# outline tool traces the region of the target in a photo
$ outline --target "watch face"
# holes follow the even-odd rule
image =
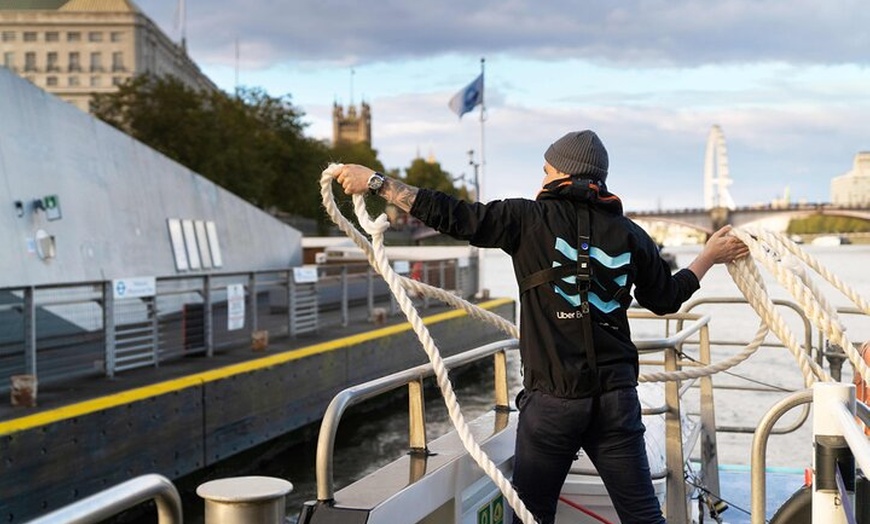
[[[377,174],[373,174],[368,181],[368,187],[371,192],[376,192],[382,187],[384,183],[384,179],[382,175]]]

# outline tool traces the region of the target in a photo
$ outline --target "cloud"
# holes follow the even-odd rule
[[[187,37],[191,56],[222,86],[232,85],[236,40],[241,49],[244,84],[265,87],[274,96],[291,93],[293,103],[302,106],[314,137],[331,139],[332,103],[370,102],[373,113],[373,145],[386,167],[404,169],[414,157],[434,155],[446,171],[471,178],[468,150],[480,161],[481,144],[477,110],[459,120],[446,108],[450,96],[477,76],[479,57],[486,56],[486,165],[481,168],[485,198],[533,196],[540,186],[543,149],[566,130],[588,128],[598,131],[611,153],[610,189],[622,196],[628,210],[703,206],[704,149],[711,125],[720,124],[726,136],[733,196],[739,206],[768,201],[789,191],[794,200],[829,201],[830,179],[849,170],[856,152],[870,148],[870,93],[867,89],[870,72],[870,11],[860,0],[722,0],[621,0],[617,2],[486,0],[476,2],[384,0],[366,3],[346,0],[295,0],[291,2],[188,0]],[[176,40],[179,32],[172,23],[175,7],[158,0],[138,0],[140,7]]]
[[[243,2],[193,0],[187,2],[187,33],[191,48],[201,60],[228,65],[233,63],[235,39],[258,54],[254,64],[289,61],[350,65],[413,59],[437,55],[470,53],[492,55],[498,53],[543,60],[560,60],[568,57],[612,64],[689,67],[706,64],[785,61],[795,63],[870,63],[870,32],[870,12],[862,0],[770,0],[762,2],[754,0],[627,0],[612,2],[490,0],[471,2],[459,0],[426,1],[384,0],[363,3],[356,0],[298,0],[291,2],[252,0]],[[175,7],[158,0],[139,0],[140,7],[163,27],[172,29]]]

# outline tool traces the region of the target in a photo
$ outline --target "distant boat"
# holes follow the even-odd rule
[[[847,244],[852,243],[849,239],[841,235],[825,235],[814,238],[811,243],[812,245],[821,246],[835,246]]]

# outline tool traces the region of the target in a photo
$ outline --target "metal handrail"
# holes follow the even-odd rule
[[[808,357],[812,358],[812,324],[797,304],[791,301],[780,299],[772,299],[772,304],[786,307],[794,311],[802,322],[804,329],[804,347]],[[731,297],[705,297],[688,302],[683,308],[684,311],[690,311],[699,305],[708,304],[749,304],[745,298]],[[809,406],[805,406],[790,426],[771,430],[772,434],[777,435],[789,434],[799,429],[807,421],[810,412]],[[750,434],[756,432],[756,427],[750,426],[720,426],[717,430],[727,433],[733,433]],[[770,388],[752,387],[746,387],[745,391],[760,392],[778,392]],[[762,344],[761,346],[785,348],[783,344]],[[737,345],[720,341],[710,342],[715,345]],[[820,350],[816,359],[817,363],[822,364],[822,356]],[[718,386],[723,389],[738,389],[736,388],[726,388]]]
[[[157,474],[146,474],[117,485],[30,521],[29,524],[56,524],[60,522],[67,524],[94,524],[101,522],[137,505],[153,499],[157,505],[158,524],[183,524],[182,506],[180,496],[174,485],[167,478]]]
[[[316,478],[318,503],[334,501],[333,454],[338,425],[343,413],[352,405],[409,384],[416,383],[424,376],[433,375],[432,365],[426,364],[343,390],[332,399],[322,419],[316,455]],[[702,315],[682,313],[661,317],[648,312],[638,311],[630,315],[635,318],[692,320],[691,324],[673,335],[662,338],[643,339],[634,342],[638,348],[645,351],[664,350],[666,354],[665,368],[669,371],[677,371],[679,364],[676,349],[692,335],[699,332],[704,346],[708,341],[706,330],[711,318],[709,314]],[[681,433],[679,429],[680,396],[687,388],[679,388],[676,383],[668,382],[667,387],[665,406],[654,410],[660,410],[666,417],[668,448],[667,459],[669,470],[684,461]],[[509,348],[514,349],[519,343],[513,339],[491,344],[445,359],[445,366],[450,367],[470,363],[493,354],[498,354]],[[673,507],[674,517],[679,521],[678,515],[686,516],[686,506],[675,501],[685,501],[685,488],[682,484],[682,475],[668,474],[668,507]],[[704,435],[710,446],[715,447],[715,435]],[[718,479],[710,479],[716,489],[718,489]],[[716,430],[705,425],[703,430]],[[676,449],[672,449],[671,442],[676,442]],[[707,351],[704,358],[710,358]],[[497,388],[500,380],[496,378]],[[715,463],[714,456],[709,459]]]
[[[808,389],[792,393],[775,404],[761,419],[753,437],[751,452],[751,514],[752,524],[764,523],[766,512],[766,455],[769,436],[774,433],[773,428],[777,421],[786,413],[795,407],[812,403],[812,390]]]
[[[334,445],[339,422],[346,409],[355,404],[406,385],[414,381],[431,376],[435,373],[431,364],[424,364],[345,389],[334,396],[323,416],[319,433],[316,458],[317,501],[328,501],[334,499],[333,458]],[[444,359],[444,364],[448,369],[466,365],[507,350],[517,350],[519,343],[517,339],[508,339],[479,347]],[[498,376],[495,384],[499,383]]]
[[[246,331],[269,329],[272,340],[299,335],[294,298],[293,268],[245,272],[208,272],[157,277],[155,296],[137,299],[144,305],[133,313],[149,323],[155,334],[151,349],[154,358],[130,367],[116,367],[117,328],[132,321],[128,303],[116,302],[112,294],[111,281],[87,281],[72,283],[0,288],[0,292],[21,295],[20,299],[0,305],[0,316],[12,311],[21,327],[16,331],[10,331],[2,341],[3,352],[0,356],[0,369],[8,375],[33,374],[42,386],[64,380],[71,376],[92,376],[98,373],[92,364],[96,359],[103,363],[101,371],[107,376],[136,367],[154,365],[186,355],[203,352],[210,357],[219,349],[248,343],[246,332],[241,330],[225,330],[215,321],[225,315],[223,291],[228,283],[242,283],[248,292],[245,298]],[[302,314],[330,312],[315,321],[317,326],[305,325],[305,332],[317,330],[337,322],[346,325],[350,322],[350,305],[364,300],[370,314],[377,305],[389,306],[389,315],[396,314],[395,301],[380,276],[372,272],[368,263],[351,263],[352,269],[344,275],[324,276],[329,272],[341,271],[344,265],[319,266],[320,281],[316,285],[314,302],[307,301],[301,306]],[[77,347],[76,328],[93,337],[89,354],[80,359],[59,359],[43,350],[49,349],[49,336],[65,347]],[[79,327],[56,333],[49,330],[41,309],[60,306],[65,310],[50,312],[61,319],[74,318],[67,324]],[[460,270],[455,262],[457,285],[461,286],[463,298],[477,291],[467,286],[468,274],[477,270],[473,265]],[[183,308],[187,301],[202,307],[186,313]],[[0,394],[10,389],[8,382],[0,381]],[[447,268],[452,258],[433,262]],[[341,308],[337,321],[333,315],[334,305]],[[349,295],[346,286],[350,281],[353,288]],[[311,290],[298,291],[307,298]]]
[[[712,317],[710,313],[701,315],[697,314],[681,313],[672,314],[665,317],[660,316],[645,310],[629,310],[629,318],[640,319],[658,319],[677,320],[681,322],[685,320],[689,320],[694,321],[687,328],[681,328],[676,334],[663,338],[657,338],[641,339],[633,342],[639,351],[657,351],[669,348],[676,348],[687,340],[692,335],[700,332],[703,326],[708,325]]]

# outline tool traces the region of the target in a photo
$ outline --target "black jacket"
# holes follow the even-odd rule
[[[593,283],[589,296],[599,383],[603,392],[637,385],[638,355],[631,338],[626,308],[631,301],[628,293],[618,302],[600,282],[609,279],[628,290],[632,289],[639,304],[657,314],[674,313],[700,286],[693,272],[684,269],[672,275],[668,265],[659,255],[658,247],[643,229],[623,215],[620,199],[593,185],[594,191],[544,191],[537,200],[511,199],[486,203],[469,203],[436,191],[420,189],[410,213],[438,231],[480,247],[501,249],[511,256],[517,282],[540,270],[566,263],[577,263],[577,203],[585,202],[589,210]],[[593,391],[582,334],[576,287],[572,278],[535,287],[522,294],[520,301],[520,349],[524,372],[524,388],[566,398],[579,398],[591,395]]]

